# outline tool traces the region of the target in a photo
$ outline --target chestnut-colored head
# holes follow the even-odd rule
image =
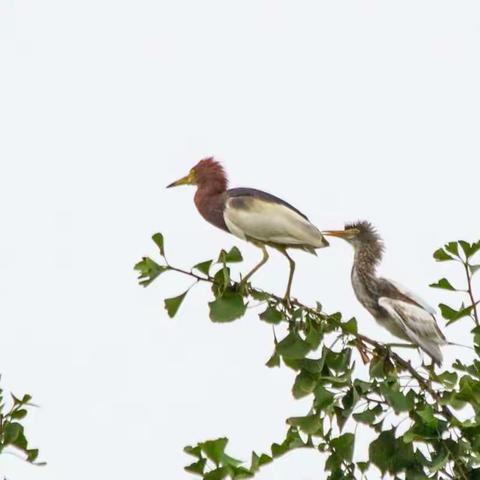
[[[183,185],[196,185],[201,188],[210,188],[220,192],[226,190],[228,182],[223,166],[212,157],[208,157],[199,161],[190,171],[186,176],[178,180],[167,186],[167,188]]]

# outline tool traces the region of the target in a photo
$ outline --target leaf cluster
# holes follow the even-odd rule
[[[0,455],[5,452],[7,448],[14,448],[24,453],[26,461],[40,465],[44,464],[36,462],[39,454],[38,449],[33,449],[29,447],[28,441],[25,435],[23,421],[28,413],[28,408],[32,406],[31,401],[31,396],[27,394],[18,399],[15,395],[11,394],[11,400],[9,408],[5,402],[3,392],[0,388]]]
[[[221,252],[217,259],[201,262],[189,270],[156,263],[145,257],[136,267],[143,285],[149,284],[164,271],[174,271],[210,285],[213,298],[209,303],[210,318],[214,323],[230,322],[242,317],[248,307],[257,307],[259,320],[275,327],[283,325],[285,333],[281,339],[275,333],[273,352],[266,364],[270,368],[285,366],[296,373],[291,392],[294,398],[310,398],[310,409],[302,416],[286,418],[287,437],[280,443],[272,443],[269,452],[260,455],[253,451],[250,463],[240,462],[224,452],[228,441],[224,438],[200,443],[185,450],[197,459],[185,469],[207,480],[251,478],[263,466],[294,449],[307,448],[324,454],[328,480],[364,478],[375,469],[392,478],[420,479],[467,479],[480,478],[480,332],[472,283],[473,277],[477,270],[474,258],[480,247],[480,242],[472,243],[461,241],[449,243],[434,253],[434,258],[440,262],[457,261],[466,275],[466,289],[457,289],[445,277],[431,286],[462,294],[465,302],[457,309],[440,305],[442,313],[449,323],[462,319],[473,321],[472,339],[476,357],[470,364],[457,361],[450,370],[436,371],[433,366],[423,363],[415,368],[391,347],[359,333],[355,318],[343,319],[341,313],[327,314],[319,303],[313,308],[294,300],[287,304],[278,296],[232,280],[230,267],[232,263],[242,262],[242,256],[237,248]],[[368,448],[368,457],[359,459],[354,450],[359,428],[371,430],[376,436]],[[164,302],[169,317],[174,317],[189,290]],[[356,367],[359,360],[368,363],[368,375],[362,377]],[[457,412],[468,407],[473,413],[466,421],[460,420]],[[155,244],[162,238],[160,252],[164,258],[163,238],[157,233]]]
[[[480,259],[477,254],[480,250],[480,241],[472,243],[461,240],[448,243],[434,252],[433,257],[440,262],[457,262],[462,265],[465,273],[465,288],[454,287],[447,278],[442,278],[429,286],[463,294],[467,293],[466,304],[464,299],[458,307],[453,307],[443,303],[439,305],[442,315],[447,321],[447,326],[455,322],[466,317],[470,317],[478,327],[479,319],[477,309],[478,301],[474,300],[472,288],[472,281],[473,277],[480,269]]]

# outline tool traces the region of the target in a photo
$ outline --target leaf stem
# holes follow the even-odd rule
[[[477,303],[476,303],[473,295],[472,282],[471,274],[470,274],[468,261],[467,260],[464,264],[467,279],[468,289],[467,289],[470,300],[473,307],[473,318],[477,326],[480,325],[477,308]]]
[[[432,388],[430,381],[417,372],[410,362],[404,359],[399,355],[390,349],[388,345],[382,343],[372,339],[362,334],[358,333],[345,332],[346,334],[351,335],[379,350],[389,354],[390,358],[394,360],[397,364],[409,372],[412,377],[416,379],[420,386],[429,393],[438,404],[441,396]],[[291,299],[291,305],[300,308],[318,319],[326,321],[331,321],[331,317],[301,303],[296,299]],[[214,278],[210,276],[202,277],[190,271],[171,266],[170,269],[179,273],[190,276],[200,281],[215,284]],[[450,419],[456,418],[446,406],[442,406],[438,409],[443,415]],[[270,297],[280,302],[284,299],[274,294],[268,293]],[[259,293],[267,293],[263,291],[252,287],[252,291]],[[337,327],[342,329],[342,325],[336,322]]]
[[[372,339],[362,334],[349,331],[345,331],[344,326],[341,322],[334,320],[330,315],[323,313],[316,309],[307,306],[303,304],[296,299],[291,299],[290,303],[292,308],[296,307],[304,311],[309,314],[315,319],[332,323],[341,330],[343,335],[352,336],[364,343],[388,355],[389,357],[396,365],[410,374],[411,378],[416,380],[420,388],[427,392],[435,402],[437,412],[450,421],[457,420],[455,416],[447,406],[441,404],[441,396],[432,386],[432,382],[421,374],[406,360],[398,354],[391,350],[390,346]],[[214,278],[209,275],[205,276],[201,276],[189,271],[169,265],[169,269],[178,273],[192,277],[197,281],[201,281],[213,284],[217,283]],[[278,302],[283,302],[284,299],[276,295],[251,287],[250,292],[267,295]],[[467,478],[464,462],[460,458],[456,458],[459,475],[466,480]],[[469,291],[473,304],[473,294],[471,288],[471,280],[468,270],[467,266],[467,277],[469,281]],[[343,462],[349,473],[353,475],[352,465],[345,462]],[[478,316],[475,308],[475,319],[478,326]],[[239,285],[235,281],[234,286]]]

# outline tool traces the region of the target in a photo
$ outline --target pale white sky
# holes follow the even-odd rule
[[[366,217],[378,226],[389,248],[381,271],[420,293],[432,304],[451,300],[450,294],[427,288],[430,282],[454,273],[448,265],[434,263],[430,253],[448,239],[479,239],[478,196],[480,145],[480,4],[476,1],[343,2],[262,0],[226,1],[0,0],[0,195],[2,231],[0,238],[0,367],[2,386],[19,394],[28,391],[39,405],[28,420],[28,436],[49,465],[39,469],[8,456],[0,455],[0,472],[14,480],[157,479],[191,478],[181,470],[189,459],[181,452],[185,444],[224,435],[231,437],[230,452],[247,460],[252,448],[262,452],[285,435],[284,418],[307,412],[309,401],[293,401],[289,392],[294,375],[285,369],[270,370],[263,366],[273,348],[271,327],[258,321],[254,310],[233,325],[212,325],[207,318],[208,289],[203,285],[191,292],[175,321],[166,318],[162,299],[182,292],[190,281],[170,274],[145,291],[138,287],[132,266],[141,256],[155,251],[149,235],[162,230],[171,262],[188,267],[235,244],[243,250],[247,269],[260,258],[257,250],[205,223],[194,209],[191,189],[167,191],[163,186],[182,175],[202,156],[214,154],[224,162],[234,186],[257,187],[286,198],[322,229],[342,226],[343,221]],[[327,309],[357,316],[361,329],[379,340],[391,339],[355,301],[348,278],[352,255],[349,245],[337,241],[314,257],[298,252],[294,294],[308,303],[319,298]],[[262,471],[258,480],[318,479],[324,462],[313,452],[296,452]],[[286,260],[275,254],[254,282],[279,294],[284,289],[287,273]],[[465,325],[445,330],[450,339],[462,342]],[[470,355],[466,350],[445,348],[446,358]],[[364,442],[355,451],[360,459],[365,452]]]

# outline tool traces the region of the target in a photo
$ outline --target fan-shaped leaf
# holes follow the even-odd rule
[[[226,290],[224,293],[213,301],[209,303],[210,311],[210,319],[214,322],[231,322],[243,316],[246,310],[246,306],[242,295],[237,292],[230,290]]]
[[[443,317],[448,320],[447,325],[449,325],[462,318],[469,315],[473,309],[473,305],[465,308],[461,308],[460,310],[455,310],[449,306],[444,304],[439,304],[440,311]]]
[[[259,316],[260,319],[268,323],[273,324],[279,324],[284,318],[284,317],[283,313],[271,306],[268,306],[266,310],[262,313]]]
[[[152,236],[152,239],[155,243],[159,249],[160,251],[161,256],[163,257],[165,256],[164,247],[164,238],[162,234],[161,233],[157,233]]]
[[[165,308],[170,318],[173,318],[176,314],[177,313],[179,308],[188,292],[188,290],[178,296],[170,298],[164,300]]]
[[[227,253],[225,250],[221,250],[217,262],[220,263],[235,263],[242,262],[243,258],[239,249],[235,246],[234,245]]]
[[[192,270],[195,269],[199,271],[205,275],[205,276],[209,276],[210,268],[213,262],[213,260],[209,260],[207,261],[201,262],[195,265]]]
[[[302,417],[292,417],[287,420],[287,424],[293,426],[298,427],[302,431],[307,434],[312,435],[317,433],[322,427],[323,423],[319,415],[309,415]]]
[[[304,340],[295,332],[290,332],[282,341],[277,344],[276,349],[279,354],[287,358],[300,359],[304,358],[307,353],[311,350],[310,344]]]
[[[346,433],[334,439],[331,442],[331,444],[337,454],[344,460],[349,462],[352,460],[354,448],[354,442],[355,438],[354,434],[350,433]]]
[[[160,265],[148,257],[144,257],[143,259],[134,266],[134,269],[140,273],[138,279],[140,285],[146,287],[152,283],[158,276],[169,269],[169,267]]]
[[[433,257],[438,261],[447,261],[454,260],[454,258],[448,254],[441,248],[434,252]]]
[[[450,283],[446,278],[442,278],[436,283],[434,283],[430,284],[430,287],[435,288],[443,289],[447,290],[456,291],[456,290]]]

